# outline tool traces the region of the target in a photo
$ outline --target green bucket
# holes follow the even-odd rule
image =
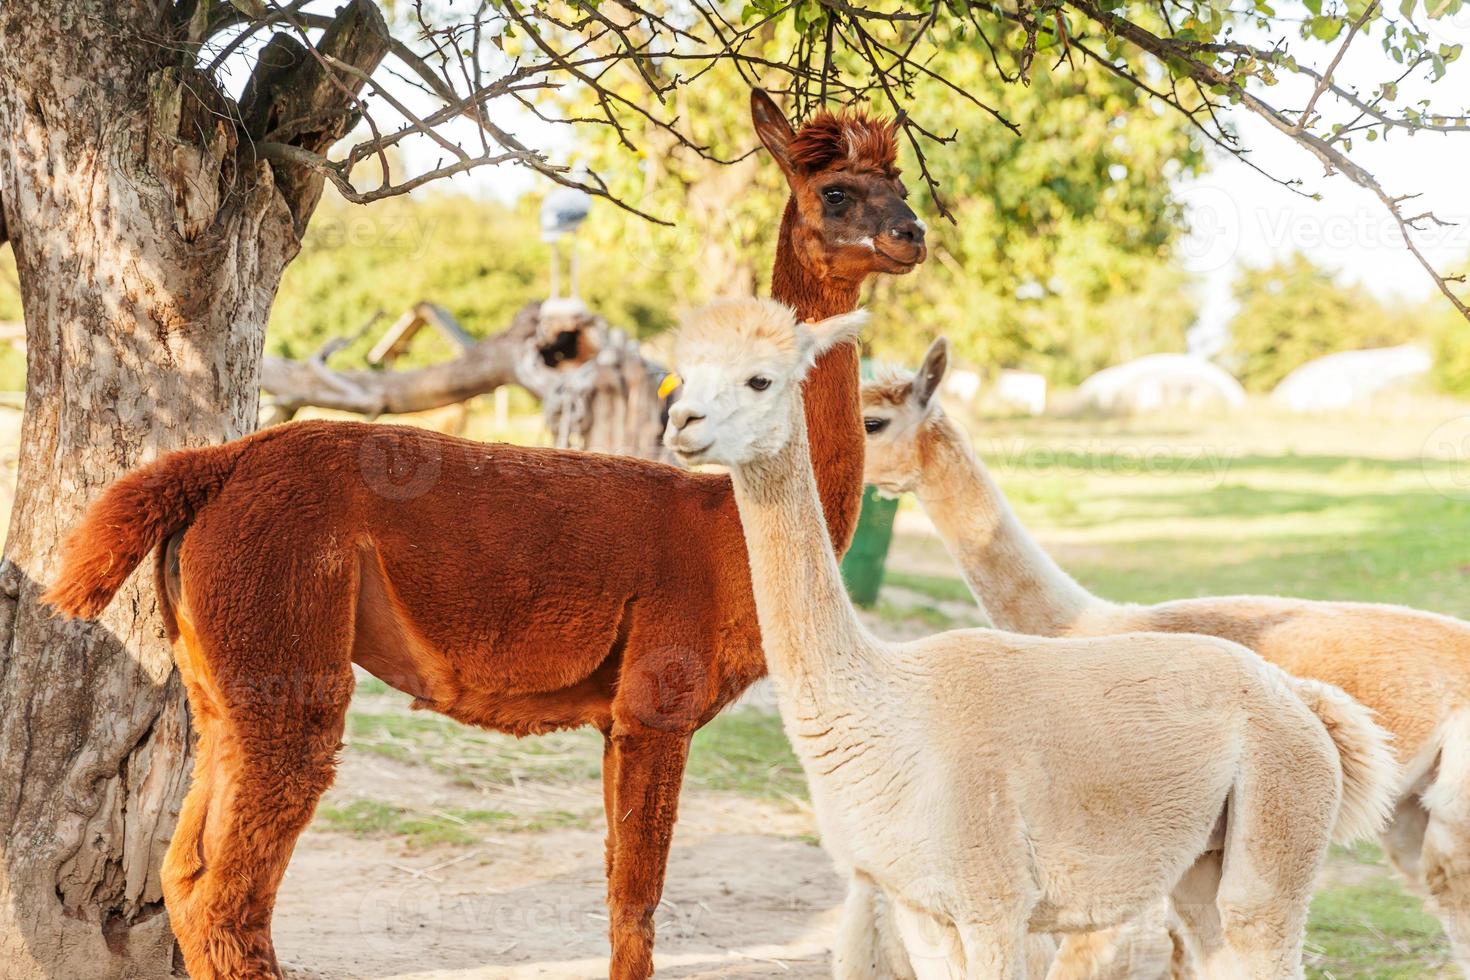
[[[855,529],[852,543],[841,563],[841,572],[850,596],[857,605],[867,609],[876,605],[882,583],[886,558],[891,542],[895,517],[899,500],[880,498],[872,486],[865,488],[859,520]],[[872,362],[865,358],[861,363],[861,374],[865,381],[872,377]]]
[[[855,604],[865,608],[872,608],[877,602],[883,579],[886,558],[891,542],[898,500],[879,497],[872,486],[865,488],[861,512],[850,548],[841,562],[841,572],[850,596]]]

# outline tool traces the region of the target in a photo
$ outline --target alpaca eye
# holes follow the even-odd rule
[[[752,389],[756,391],[764,391],[769,388],[772,383],[770,379],[763,376],[754,376],[747,380],[747,385]]]
[[[890,420],[885,418],[868,417],[863,420],[864,428],[867,434],[875,434],[883,430],[889,424]]]
[[[823,198],[826,203],[833,206],[842,204],[846,199],[846,195],[842,189],[833,187],[823,191]]]

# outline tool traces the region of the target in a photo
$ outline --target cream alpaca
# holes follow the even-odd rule
[[[690,318],[675,344],[684,395],[671,410],[666,443],[687,462],[729,465],[746,538],[763,644],[787,733],[806,773],[824,844],[851,879],[860,915],[877,888],[891,907],[899,935],[918,976],[1008,980],[1021,977],[1027,933],[1090,930],[1128,920],[1182,883],[1192,889],[1188,915],[1219,919],[1201,959],[1209,977],[1278,980],[1301,975],[1300,952],[1312,880],[1330,838],[1349,839],[1377,829],[1395,772],[1381,733],[1359,705],[1327,686],[1295,681],[1238,645],[1214,638],[1156,634],[1053,640],[982,630],[952,631],[909,643],[887,643],[866,632],[847,598],[824,527],[811,466],[799,393],[805,369],[822,349],[850,340],[861,319],[854,314],[798,326],[787,307],[749,299],[718,304]],[[842,936],[863,948],[836,951],[839,969],[872,968],[873,933],[844,929]],[[938,941],[953,934],[957,949]]]
[[[1212,634],[1240,642],[1292,674],[1339,686],[1374,711],[1391,734],[1406,775],[1382,844],[1395,865],[1427,896],[1446,927],[1460,968],[1470,977],[1470,623],[1397,606],[1250,596],[1180,600],[1152,606],[1118,605],[1092,595],[1054,563],[1020,523],[958,426],[943,413],[933,395],[946,368],[946,346],[937,340],[917,376],[893,377],[865,385],[863,396],[867,446],[867,480],[890,492],[914,490],[996,627],[1048,636],[1094,636],[1141,630]]]

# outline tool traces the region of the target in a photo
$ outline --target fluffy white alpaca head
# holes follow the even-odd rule
[[[917,373],[890,372],[862,385],[863,422],[866,435],[863,479],[887,496],[915,489],[920,476],[925,440],[930,429],[929,422],[941,413],[936,393],[947,369],[948,347],[946,339],[940,336],[930,347]]]
[[[689,315],[682,323],[675,339],[675,364],[683,383],[680,398],[671,408],[664,441],[683,462],[738,465],[778,453],[792,438],[801,382],[816,359],[830,347],[853,340],[868,316],[860,310],[811,323],[798,323],[791,308],[767,299],[739,299],[715,302]]]

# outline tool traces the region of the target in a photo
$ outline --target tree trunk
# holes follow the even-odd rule
[[[228,104],[210,81],[157,39],[161,5],[110,2],[32,3],[9,0],[0,8],[0,191],[18,268],[27,329],[27,390],[17,489],[0,580],[0,978],[162,977],[176,969],[158,871],[188,778],[189,732],[185,700],[157,612],[150,568],[141,571],[95,625],[52,618],[36,599],[57,568],[57,544],[98,489],[130,468],[175,447],[219,442],[255,428],[258,367],[269,306],[305,221],[273,180],[269,166],[240,151]]]

